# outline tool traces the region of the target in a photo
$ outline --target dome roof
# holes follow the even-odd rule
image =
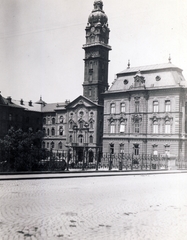
[[[95,0],[94,3],[94,9],[93,9],[91,14],[89,16],[88,21],[90,24],[99,23],[102,25],[106,24],[108,20],[107,16],[103,10],[103,2],[100,0]]]

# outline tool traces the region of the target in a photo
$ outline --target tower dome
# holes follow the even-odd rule
[[[94,3],[94,9],[93,9],[91,14],[89,15],[88,22],[92,25],[102,24],[101,25],[102,27],[105,23],[106,25],[108,20],[107,16],[103,10],[103,4],[102,0],[95,0]]]

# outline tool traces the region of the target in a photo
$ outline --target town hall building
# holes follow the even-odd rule
[[[0,123],[7,125],[1,129],[0,136],[3,137],[10,126],[29,128],[29,123],[35,130],[42,129],[44,134],[42,147],[55,152],[71,151],[76,156],[78,161],[82,161],[84,157],[85,151],[91,162],[93,159],[93,155],[98,152],[114,154],[122,153],[137,156],[144,154],[161,155],[173,156],[177,158],[186,158],[187,154],[187,126],[186,122],[187,116],[187,84],[182,74],[182,70],[172,64],[170,58],[168,63],[137,67],[131,67],[129,62],[127,68],[118,74],[111,86],[109,88],[108,79],[109,55],[111,48],[109,44],[109,36],[110,30],[108,24],[108,18],[103,9],[103,0],[95,0],[93,9],[88,18],[88,22],[85,29],[86,39],[83,48],[85,52],[84,65],[83,95],[79,96],[71,102],[69,101],[48,104],[41,99],[37,103],[21,101],[16,101],[10,98],[5,100],[0,94],[0,109],[6,113],[0,114]],[[15,119],[21,119],[15,124],[13,124]],[[25,118],[19,118],[20,113]]]

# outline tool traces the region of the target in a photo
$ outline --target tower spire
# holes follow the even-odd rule
[[[168,60],[170,64],[171,62],[171,55],[169,53],[169,57]]]
[[[102,93],[108,89],[108,70],[109,56],[109,52],[112,48],[108,45],[109,39],[109,34],[110,30],[108,27],[108,18],[103,9],[103,1],[99,0],[94,0],[94,8],[88,18],[88,22],[86,28],[86,44],[83,45],[83,49],[85,50],[85,60],[84,58],[85,64],[84,78],[83,89],[83,95],[93,101],[99,104],[103,105],[103,97]]]

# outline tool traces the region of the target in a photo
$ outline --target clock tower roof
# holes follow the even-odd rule
[[[89,16],[88,21],[88,22],[91,26],[94,25],[94,26],[98,25],[98,24],[102,26],[106,24],[107,24],[108,20],[108,18],[104,11],[103,10],[103,4],[102,0],[95,0],[94,3],[94,8]]]

